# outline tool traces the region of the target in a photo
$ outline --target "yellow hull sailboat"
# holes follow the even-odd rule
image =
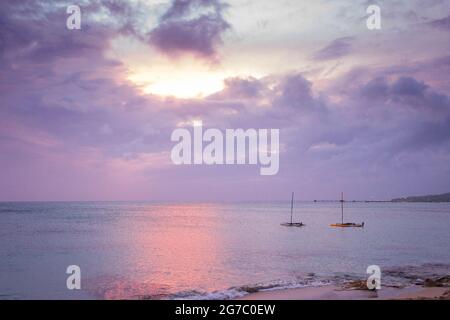
[[[332,224],[329,226],[336,227],[364,227],[364,223],[359,224],[357,223],[335,223],[337,224]]]
[[[339,223],[331,224],[331,227],[341,227],[345,228],[352,227],[357,227],[361,228],[364,227],[364,222],[360,223],[362,224],[354,223],[344,223],[344,212],[343,208],[344,204],[344,200],[343,191],[341,194],[341,201],[340,199],[341,205],[341,223]]]

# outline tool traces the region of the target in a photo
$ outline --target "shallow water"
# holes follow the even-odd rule
[[[0,298],[6,299],[141,298],[222,298],[240,296],[248,288],[269,288],[283,286],[317,285],[339,277],[366,277],[366,268],[370,265],[379,265],[382,270],[393,270],[393,267],[418,266],[440,263],[446,266],[450,264],[450,203],[345,203],[345,221],[365,222],[365,228],[331,228],[329,223],[340,222],[340,203],[296,202],[294,219],[303,221],[308,226],[301,228],[283,227],[279,224],[289,220],[290,203],[186,204],[173,204],[134,202],[43,202],[38,203],[0,203]],[[68,265],[80,265],[82,290],[67,290],[66,285],[66,269]]]

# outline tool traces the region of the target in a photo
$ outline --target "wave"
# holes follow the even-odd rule
[[[218,290],[210,292],[197,290],[190,290],[182,291],[164,296],[160,295],[140,297],[144,299],[148,299],[187,300],[228,300],[240,298],[249,294],[259,292],[278,290],[292,289],[308,287],[316,287],[328,285],[331,283],[329,279],[319,279],[316,277],[311,276],[306,278],[289,281],[283,280],[277,280],[264,283],[260,283],[249,285],[237,286],[222,290]]]
[[[140,298],[147,299],[188,300],[228,300],[240,298],[249,294],[259,292],[301,288],[312,287],[319,287],[329,285],[335,285],[343,287],[356,280],[365,280],[362,276],[346,274],[335,274],[331,276],[318,276],[314,274],[310,274],[303,278],[291,280],[277,280],[264,283],[231,287],[227,289],[214,291],[210,292],[198,290],[188,290],[166,295],[145,296]],[[433,264],[426,264],[415,266],[407,266],[386,268],[383,272],[382,280],[385,287],[393,287],[397,288],[406,287],[414,285],[423,285],[425,279],[450,275],[450,264],[439,263]]]

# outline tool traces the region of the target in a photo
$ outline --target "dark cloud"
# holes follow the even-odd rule
[[[49,64],[58,59],[63,59],[81,57],[101,57],[101,53],[109,46],[110,39],[117,34],[117,30],[109,26],[93,22],[88,18],[90,14],[94,14],[102,7],[97,4],[88,6],[92,10],[86,10],[82,20],[82,30],[67,30],[66,25],[67,14],[64,6],[55,7],[45,1],[22,1],[20,5],[13,5],[9,2],[1,2],[0,7],[0,51],[3,63],[13,61],[17,69],[21,63],[30,62],[38,64]]]
[[[406,146],[413,145],[420,149],[427,149],[431,146],[441,145],[444,144],[444,146],[448,145],[450,138],[450,118],[446,118],[441,121],[437,123],[435,122],[426,122],[422,123],[414,130],[414,134],[410,138],[410,143],[405,143]]]
[[[447,17],[440,19],[434,20],[428,23],[428,25],[432,26],[432,27],[447,31],[450,31],[450,16],[447,16]]]
[[[353,37],[342,37],[332,41],[330,44],[316,52],[313,56],[313,60],[331,60],[340,58],[349,54],[352,52],[352,45]]]
[[[256,98],[261,97],[265,88],[264,83],[254,77],[242,78],[236,77],[232,77],[234,78],[229,78],[224,81],[224,89],[219,93],[213,95],[209,98],[215,99],[220,97],[222,99],[227,97],[231,99],[237,99],[244,98],[242,99],[252,98]]]
[[[160,50],[166,54],[175,56],[184,53],[190,53],[202,57],[215,60],[217,52],[217,46],[222,42],[222,34],[230,28],[230,24],[224,19],[223,12],[227,6],[219,0],[173,0],[172,4],[164,15],[160,19],[159,24],[150,34],[150,42]]]
[[[68,30],[65,25],[67,15],[64,7],[54,7],[39,1],[23,1],[20,6],[1,2],[0,21],[4,28],[0,28],[2,77],[0,77],[0,92],[2,96],[2,107],[0,111],[1,123],[9,122],[9,128],[19,128],[25,123],[31,136],[34,130],[63,141],[66,147],[75,149],[88,146],[105,148],[114,145],[115,152],[119,152],[142,134],[140,126],[134,127],[127,125],[143,118],[142,113],[151,114],[157,111],[159,105],[157,99],[142,97],[136,88],[120,79],[125,74],[125,70],[119,62],[105,58],[104,53],[109,47],[111,39],[121,31],[86,19],[83,23],[81,31]],[[2,129],[2,137],[10,141],[23,141],[22,131]],[[102,134],[100,129],[109,123],[111,133],[107,138]]]
[[[304,108],[311,107],[314,101],[312,94],[312,83],[306,79],[304,77],[302,74],[290,74],[283,79],[278,87],[279,97],[275,100],[281,105],[300,108]]]
[[[400,76],[396,80],[389,82],[386,78],[380,77],[373,79],[363,86],[358,90],[359,94],[367,100],[377,102],[381,100],[387,105],[394,105],[400,108],[422,108],[429,112],[440,114],[444,113],[450,115],[450,100],[448,96],[437,92],[431,89],[427,84],[412,77],[404,76]]]
[[[400,96],[404,96],[423,97],[425,91],[429,87],[422,82],[415,79],[411,77],[400,77],[392,86],[391,91],[393,95]]]
[[[373,100],[386,99],[386,95],[389,90],[389,87],[384,78],[379,77],[369,81],[366,85],[362,86],[360,90],[361,96],[367,99],[368,100]]]

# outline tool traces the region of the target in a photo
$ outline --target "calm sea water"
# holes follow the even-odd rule
[[[340,222],[340,203],[296,203],[294,218],[308,224],[303,228],[287,228],[279,225],[289,220],[290,203],[188,204],[171,204],[136,202],[44,202],[40,203],[0,203],[0,299],[66,299],[81,298],[92,299],[139,298],[223,298],[239,296],[247,287],[262,288],[303,285],[316,285],[341,276],[365,277],[367,265],[379,265],[382,270],[395,267],[437,264],[450,265],[450,204],[400,203],[346,203],[346,221],[365,222],[365,228],[331,228],[329,223]],[[70,265],[80,265],[82,290],[67,290],[65,269]]]

